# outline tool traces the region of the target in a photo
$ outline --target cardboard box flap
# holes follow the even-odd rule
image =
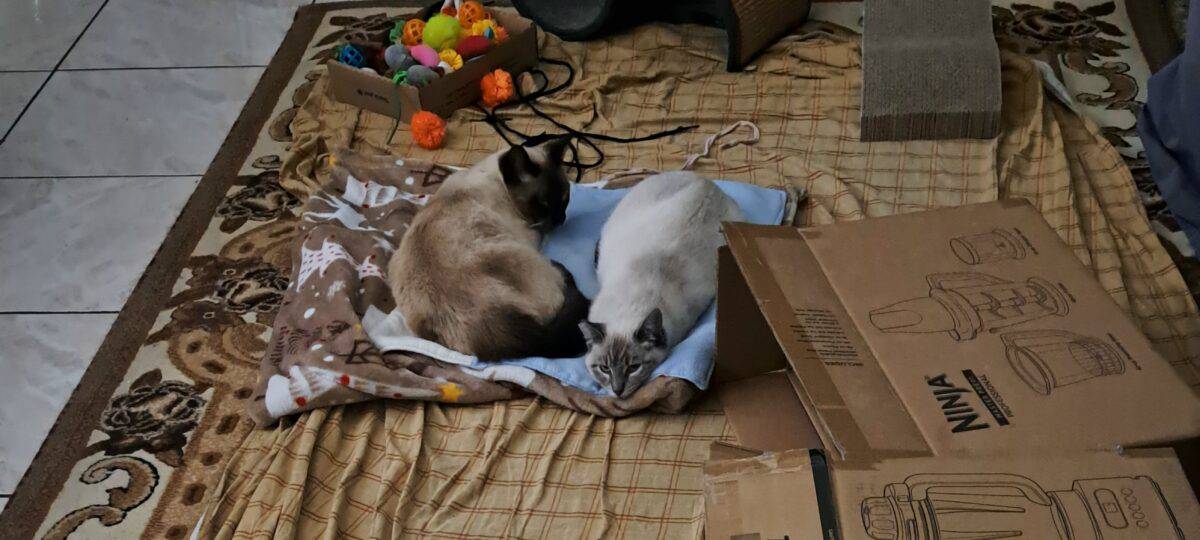
[[[763,451],[780,451],[798,448],[823,448],[825,442],[815,428],[798,397],[792,381],[796,376],[786,369],[717,386],[716,391],[725,412],[726,419],[732,427],[741,445]],[[772,414],[762,414],[768,410]]]
[[[716,383],[744,378],[776,366],[781,355],[797,377],[797,394],[825,446],[845,460],[925,455],[996,455],[1056,450],[1091,450],[1166,443],[1200,435],[1200,401],[1036,211],[1026,203],[1005,201],[804,229],[726,224],[729,255],[719,259]]]
[[[1107,451],[1059,457],[1036,456],[984,460],[935,457],[887,460],[869,464],[834,463],[831,475],[842,540],[1030,538],[1035,539],[1060,539],[1180,540],[1200,530],[1200,508],[1173,453],[1168,450],[1121,456]]]
[[[718,249],[718,287],[717,298],[718,312],[716,346],[719,356],[722,351],[727,352],[728,362],[716,362],[711,379],[714,384],[741,380],[788,368],[787,358],[776,342],[776,337],[765,316],[760,302],[748,285],[747,280],[729,248],[725,246]],[[723,226],[727,237],[744,224],[728,223]]]
[[[705,537],[714,540],[743,540],[754,539],[769,540],[791,538],[801,539],[838,538],[838,525],[827,464],[820,452],[801,449],[730,459],[708,461],[705,465]],[[734,448],[714,453],[722,454],[747,455],[747,450]]]
[[[1023,201],[1004,201],[848,223],[800,232],[855,329],[860,334],[936,453],[999,453],[1036,449],[1090,449],[1167,442],[1200,435],[1200,401],[1035,209]]]
[[[748,447],[718,441],[714,442],[710,445],[709,462],[722,461],[726,460],[750,458],[759,456],[765,453],[764,451]]]
[[[795,229],[729,223],[724,228],[732,257],[719,259],[719,309],[717,337],[718,359],[714,380],[721,382],[751,375],[754,370],[743,367],[765,359],[785,356],[801,387],[798,395],[827,448],[842,457],[929,455],[931,450],[869,349],[854,328],[807,246]],[[751,341],[730,339],[743,327],[754,324],[754,317],[765,317],[772,338]],[[750,294],[757,302],[751,303],[731,297]],[[765,363],[763,369],[774,367],[774,361]]]

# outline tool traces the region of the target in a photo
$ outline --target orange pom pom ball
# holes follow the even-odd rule
[[[474,23],[483,20],[492,18],[491,16],[485,9],[480,2],[472,0],[467,0],[458,11],[457,17],[462,27],[466,29],[471,29]]]
[[[402,44],[409,46],[414,46],[422,42],[425,25],[425,22],[419,19],[410,19],[403,25],[401,40]]]
[[[412,116],[410,123],[413,137],[413,139],[416,143],[423,148],[433,150],[441,147],[444,141],[446,130],[446,125],[445,121],[435,114],[427,111],[419,111]]]
[[[511,74],[501,69],[498,69],[483,76],[481,80],[482,100],[485,106],[490,107],[495,107],[510,100],[514,94],[513,80]]]

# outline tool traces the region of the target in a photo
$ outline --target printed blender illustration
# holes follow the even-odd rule
[[[970,265],[996,262],[1009,259],[1016,260],[1024,259],[1027,253],[1025,244],[1017,234],[1009,230],[997,228],[987,233],[956,237],[950,240],[951,250],[959,260]]]
[[[861,504],[862,522],[869,537],[878,540],[995,540],[1012,538],[1046,540],[1151,540],[1184,539],[1183,534],[1159,487],[1151,478],[1144,476],[1076,480],[1070,490],[1046,492],[1032,479],[1012,474],[918,474],[885,487],[883,497],[866,497]]]
[[[1029,330],[1007,332],[1000,335],[1005,345],[1005,354],[1011,366],[1021,379],[1033,390],[1043,395],[1048,395],[1056,388],[1081,382],[1098,377],[1121,374],[1125,372],[1125,362],[1116,347],[1099,339],[1060,330]]]
[[[947,333],[957,341],[974,339],[981,331],[993,332],[1006,327],[1048,316],[1065,316],[1069,311],[1069,298],[1053,284],[1041,278],[1033,277],[1019,283],[976,272],[933,273],[926,278],[930,289],[927,297],[909,299],[871,311],[869,315],[873,326],[885,333]]]

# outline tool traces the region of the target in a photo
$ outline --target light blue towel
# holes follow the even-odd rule
[[[628,189],[598,189],[573,185],[565,223],[547,236],[542,250],[549,258],[563,264],[573,275],[581,292],[592,299],[599,289],[594,263],[594,250],[604,224]],[[704,314],[686,338],[673,349],[668,357],[655,371],[654,376],[669,376],[688,380],[702,390],[706,388],[712,371],[715,341],[716,309],[715,303]],[[718,186],[738,204],[747,222],[765,225],[779,225],[786,214],[787,194],[781,191],[731,181],[717,181]],[[497,363],[528,368],[559,380],[563,383],[599,395],[613,395],[593,380],[589,374],[583,358],[553,359],[534,357]],[[482,368],[492,364],[475,360],[473,367]]]

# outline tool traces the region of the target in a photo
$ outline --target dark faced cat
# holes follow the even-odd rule
[[[566,270],[538,252],[543,234],[564,223],[571,188],[561,168],[567,140],[558,138],[529,149],[517,146],[493,154],[472,167],[452,174],[414,219],[389,264],[388,275],[397,304],[410,329],[420,337],[487,361],[530,356],[565,357],[582,355],[586,347],[577,323],[586,317],[589,305]]]

